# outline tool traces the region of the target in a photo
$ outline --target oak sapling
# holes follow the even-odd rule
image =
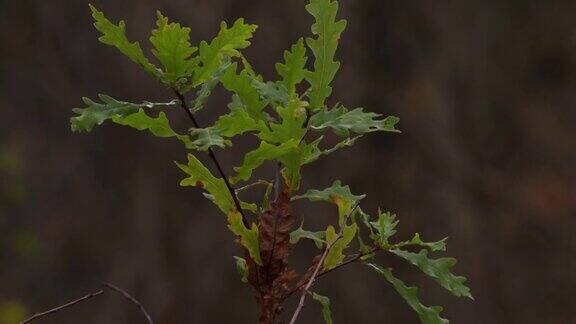
[[[277,323],[282,316],[295,323],[308,296],[320,303],[325,323],[332,323],[329,298],[316,292],[315,283],[320,277],[352,263],[364,264],[382,276],[418,315],[422,323],[449,323],[441,315],[442,308],[438,306],[426,307],[418,298],[417,288],[408,286],[395,276],[389,266],[376,264],[376,253],[386,253],[402,259],[415,266],[455,296],[472,298],[465,278],[451,273],[456,259],[429,255],[445,251],[446,239],[435,242],[424,241],[417,233],[409,240],[393,240],[398,222],[394,214],[378,210],[370,216],[359,206],[365,195],[352,193],[351,189],[337,180],[328,188],[303,190],[300,185],[303,167],[337,150],[349,147],[366,134],[374,132],[397,134],[398,117],[386,117],[357,108],[350,109],[340,104],[330,107],[325,103],[332,94],[331,84],[340,66],[335,57],[339,41],[347,23],[337,17],[338,3],[333,0],[311,0],[305,7],[314,19],[310,37],[298,39],[284,54],[283,60],[275,65],[278,76],[276,81],[266,81],[254,69],[241,51],[248,46],[257,26],[247,23],[241,18],[230,24],[222,23],[218,35],[193,47],[189,39],[190,29],[172,21],[158,11],[156,26],[151,33],[152,57],[147,56],[138,43],[128,40],[125,34],[126,25],[122,20],[116,25],[94,6],[90,7],[102,43],[115,47],[175,95],[161,103],[147,102],[131,103],[100,94],[99,100],[83,99],[86,107],[73,109],[76,116],[71,118],[72,131],[87,132],[106,121],[148,132],[158,137],[171,138],[181,142],[187,153],[186,158],[176,164],[185,174],[179,185],[197,187],[227,217],[228,227],[244,252],[235,258],[242,281],[251,286],[260,309],[260,323]],[[330,203],[336,206],[334,222],[318,232],[302,228],[306,222],[294,214],[291,205],[296,199]],[[215,151],[229,148],[238,136],[251,136],[259,139],[259,145],[243,155],[243,162],[230,173],[222,168]],[[211,125],[202,125],[194,115],[206,107],[213,90],[221,86],[231,94],[228,113],[215,117]],[[289,257],[303,240],[311,240],[318,249],[318,254],[300,276],[290,265]],[[178,132],[173,129],[164,111],[177,109],[190,121],[190,130]],[[243,201],[239,196],[240,190],[249,190],[256,186],[266,186],[266,193],[258,203]],[[266,162],[274,163],[279,169],[267,179],[256,179],[252,172]],[[283,303],[291,296],[299,296],[298,306],[293,312],[283,315]],[[336,145],[327,147],[322,134],[333,132],[341,140]],[[213,164],[209,168],[196,157],[206,153]]]

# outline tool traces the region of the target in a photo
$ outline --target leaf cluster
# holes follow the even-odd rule
[[[376,264],[375,253],[382,251],[401,258],[418,268],[456,296],[471,297],[464,278],[451,273],[455,261],[451,258],[431,258],[428,252],[445,251],[445,240],[424,243],[417,233],[411,240],[392,242],[398,223],[394,214],[378,211],[374,218],[367,214],[358,206],[365,195],[352,194],[350,188],[337,180],[328,188],[301,190],[300,186],[303,168],[321,157],[352,145],[364,135],[375,132],[398,133],[396,116],[384,117],[360,107],[349,109],[342,104],[328,105],[332,92],[331,84],[341,65],[335,58],[340,37],[346,26],[346,21],[337,18],[338,2],[333,0],[310,0],[306,8],[314,20],[309,37],[299,39],[284,52],[282,60],[275,65],[277,76],[276,80],[266,80],[255,71],[241,51],[248,46],[257,26],[247,23],[241,18],[230,24],[223,22],[213,39],[193,45],[190,39],[191,29],[171,21],[160,12],[150,36],[151,56],[144,53],[139,43],[127,39],[125,21],[114,23],[94,6],[90,6],[95,27],[100,33],[100,41],[115,48],[174,93],[175,97],[160,103],[145,101],[134,103],[118,100],[106,95],[100,95],[99,102],[83,97],[85,107],[74,109],[71,125],[72,131],[89,132],[106,121],[140,130],[145,130],[157,137],[173,138],[181,142],[187,153],[187,163],[175,163],[186,175],[179,185],[200,188],[206,197],[216,205],[228,220],[228,227],[246,251],[245,258],[235,257],[243,281],[253,284],[264,276],[283,278],[282,285],[286,285],[293,274],[286,269],[287,258],[290,248],[306,240],[312,240],[317,248],[326,252],[321,271],[328,272],[350,261],[361,261],[383,276],[418,315],[423,323],[447,323],[440,315],[441,307],[426,307],[418,300],[416,288],[408,287],[392,274],[392,270]],[[296,220],[288,204],[298,200],[332,203],[338,208],[335,223],[315,231],[305,230],[303,221],[297,230],[292,227]],[[229,177],[224,174],[215,156],[214,150],[230,148],[240,135],[258,138],[258,145],[243,155],[242,163],[234,168],[235,173]],[[193,114],[207,109],[208,101],[217,86],[229,91],[230,100],[226,114],[212,116],[211,125],[200,126]],[[264,184],[267,190],[261,203],[245,202],[238,197],[241,190],[232,187],[242,182],[247,189]],[[165,111],[183,109],[193,123],[188,130],[174,131]],[[254,171],[266,163],[278,164],[278,175],[273,179],[254,179]],[[332,323],[328,298],[313,292],[313,298],[321,303],[325,322]],[[219,173],[215,174],[196,157],[206,151],[215,163]],[[328,132],[340,139],[337,144],[328,145],[324,138]],[[250,213],[258,214],[254,222],[247,220]],[[357,242],[356,254],[349,252]],[[416,253],[410,252],[409,248],[421,249]],[[274,191],[276,196],[273,203],[270,196]],[[284,298],[282,290],[276,297]]]

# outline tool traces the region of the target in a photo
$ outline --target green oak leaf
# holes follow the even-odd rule
[[[354,223],[359,223],[364,225],[364,226],[370,233],[372,236],[374,233],[374,229],[370,221],[371,217],[370,215],[366,213],[359,207],[358,208],[357,207],[352,215]]]
[[[256,90],[259,94],[262,99],[276,106],[283,106],[287,104],[290,99],[288,92],[284,85],[280,83],[268,81],[269,82],[264,82],[256,78],[252,78],[252,85]]]
[[[241,245],[245,247],[249,253],[251,257],[258,265],[262,265],[262,262],[260,254],[259,241],[259,235],[258,226],[254,223],[251,224],[251,228],[249,229],[245,226],[242,220],[242,215],[238,212],[234,210],[228,213],[228,228],[235,234],[240,237],[240,241]]]
[[[249,203],[242,201],[240,201],[241,207],[243,210],[247,210],[251,212],[256,213],[257,212],[258,208],[257,204],[253,203]]]
[[[357,140],[363,136],[361,135],[350,138],[347,138],[339,142],[335,145],[329,149],[323,150],[318,151],[316,155],[313,155],[309,157],[309,161],[305,162],[308,163],[315,161],[318,158],[323,155],[328,155],[338,150],[354,145]]]
[[[253,203],[249,203],[242,201],[240,201],[240,203],[242,210],[248,210],[246,211],[256,212],[257,208],[257,205]],[[204,196],[208,199],[214,203],[216,203],[214,198],[215,197],[208,193],[203,193]]]
[[[231,65],[231,60],[227,57],[225,57],[220,64],[219,68],[215,70],[213,74],[201,85],[199,90],[197,91],[195,99],[191,102],[190,109],[191,113],[196,113],[202,109],[208,100],[212,92],[219,82],[220,82],[221,78]]]
[[[268,183],[260,205],[260,212],[263,213],[269,208],[270,202],[270,197],[274,189],[273,183]]]
[[[316,232],[305,230],[303,229],[302,225],[297,229],[290,233],[290,243],[294,245],[298,243],[302,239],[308,239],[312,240],[319,249],[322,247],[325,242],[324,238],[325,238],[325,231],[316,231]]]
[[[221,61],[224,56],[233,57],[241,56],[238,50],[246,48],[250,45],[249,41],[252,37],[257,27],[256,25],[246,24],[241,17],[229,28],[225,22],[222,22],[218,35],[209,43],[205,41],[201,41],[199,48],[199,57],[201,64],[196,71],[194,78],[193,86],[200,85],[210,78],[218,67]]]
[[[336,179],[332,185],[332,186],[323,190],[308,190],[305,194],[292,197],[293,200],[305,198],[311,201],[324,201],[333,203],[337,205],[339,212],[340,223],[342,226],[345,215],[350,212],[353,207],[362,199],[366,196],[364,195],[360,195],[358,196],[351,193],[349,186],[342,186],[341,181]]]
[[[270,130],[265,130],[258,134],[258,137],[263,140],[274,143],[283,143],[292,140],[300,141],[306,133],[306,128],[304,124],[306,120],[306,111],[305,106],[302,101],[301,101],[296,98],[288,103],[286,107],[277,107],[276,111],[281,118],[281,123],[270,123]]]
[[[428,252],[425,248],[418,253],[415,253],[396,249],[394,250],[390,250],[390,252],[406,260],[421,269],[424,273],[433,278],[443,287],[448,290],[454,295],[459,297],[464,296],[473,299],[469,288],[464,283],[466,282],[466,278],[462,276],[457,276],[451,273],[450,270],[456,263],[456,259],[444,257],[445,258],[432,259],[428,258]]]
[[[193,148],[193,144],[189,136],[176,133],[171,127],[167,118],[164,112],[160,112],[156,118],[148,116],[141,107],[138,112],[128,115],[123,116],[121,115],[116,115],[111,118],[113,122],[120,125],[129,126],[138,130],[148,130],[155,136],[164,138],[175,137],[180,140],[184,144],[186,148]]]
[[[358,137],[352,138],[348,138],[338,143],[330,149],[321,149],[319,145],[323,138],[321,136],[312,142],[308,143],[304,141],[301,141],[297,148],[283,156],[280,161],[287,167],[281,172],[287,184],[292,191],[296,191],[299,187],[301,175],[300,174],[301,167],[317,160],[321,156],[330,154],[335,151],[342,148],[347,147],[352,145]]]
[[[384,212],[378,211],[378,220],[374,222],[371,222],[372,227],[377,231],[371,235],[371,238],[375,240],[378,245],[385,248],[389,245],[389,238],[393,236],[396,232],[396,227],[399,222],[396,218],[396,215],[389,212]]]
[[[329,110],[325,108],[313,115],[310,119],[310,127],[315,130],[323,130],[330,127],[336,134],[342,137],[348,137],[350,133],[362,134],[379,131],[399,133],[395,126],[398,122],[399,118],[393,116],[389,116],[383,119],[378,119],[381,115],[376,113],[368,112],[364,112],[362,107],[349,111],[344,107],[340,105]]]
[[[277,159],[281,157],[299,145],[296,141],[291,140],[278,145],[271,144],[263,141],[258,148],[246,154],[243,163],[240,167],[235,167],[237,175],[230,179],[232,183],[236,183],[241,180],[244,181],[248,180],[251,176],[253,171],[266,161]]]
[[[334,78],[340,66],[339,62],[334,61],[335,54],[337,49],[340,36],[346,27],[346,20],[336,20],[338,9],[338,2],[331,0],[311,0],[305,9],[315,18],[315,22],[312,27],[312,32],[317,38],[307,38],[306,42],[308,46],[312,51],[315,58],[314,67],[314,71],[307,73],[306,78],[311,87],[308,94],[310,101],[310,106],[314,110],[324,107],[325,100],[329,97],[332,91],[330,84]]]
[[[220,134],[217,129],[213,127],[207,128],[194,128],[190,129],[190,133],[193,139],[192,146],[196,149],[202,151],[206,151],[212,147],[215,146],[222,148],[232,145],[231,141],[223,138]]]
[[[330,300],[328,297],[312,292],[312,296],[314,300],[318,301],[321,304],[323,317],[326,324],[333,324],[333,323],[330,306]]]
[[[184,179],[180,183],[181,186],[194,186],[202,188],[210,194],[213,202],[219,207],[222,212],[228,215],[231,211],[235,211],[236,209],[233,199],[223,179],[217,178],[192,154],[188,154],[188,161],[187,165],[176,163],[180,169],[190,176]]]
[[[79,115],[70,119],[72,130],[78,132],[90,132],[95,125],[100,125],[106,120],[111,119],[115,116],[126,116],[136,113],[142,108],[151,109],[151,108],[172,106],[178,104],[177,100],[165,103],[159,103],[143,102],[138,104],[134,103],[119,101],[107,95],[101,94],[98,96],[103,103],[97,103],[88,98],[84,97],[82,99],[87,106],[86,108],[74,108],[73,112]]]
[[[249,272],[247,264],[245,259],[240,257],[234,256],[234,258],[236,262],[236,266],[237,270],[241,277],[241,281],[244,283],[248,283],[248,276]]]
[[[296,44],[292,45],[291,50],[284,52],[284,63],[277,63],[275,66],[277,72],[282,78],[281,82],[288,91],[288,92],[292,94],[296,92],[296,86],[305,78],[307,71],[305,68],[307,61],[306,50],[303,39],[301,37]]]
[[[157,27],[152,31],[152,35],[150,41],[154,48],[152,50],[153,54],[162,64],[164,68],[162,79],[166,84],[173,88],[178,88],[180,83],[187,82],[180,80],[190,77],[193,71],[198,66],[198,61],[197,57],[192,58],[192,55],[197,51],[197,47],[192,47],[190,43],[190,28],[186,27],[181,27],[180,23],[170,23],[167,17],[163,16],[161,12],[157,10]]]
[[[130,42],[126,36],[126,26],[124,21],[119,21],[118,25],[115,25],[106,18],[103,12],[99,11],[93,5],[89,5],[92,12],[92,16],[94,20],[94,25],[98,31],[102,33],[102,37],[99,37],[99,41],[105,44],[110,45],[115,47],[134,62],[141,66],[147,72],[156,77],[160,77],[162,72],[146,58],[138,42]]]
[[[344,249],[351,243],[355,236],[357,231],[357,226],[354,222],[350,225],[344,225],[342,229],[342,234],[340,235],[336,233],[333,226],[328,226],[326,230],[326,241],[328,246],[331,246],[328,252],[324,261],[324,269],[328,270],[332,269],[342,263],[345,257],[343,253]]]
[[[260,99],[260,94],[253,84],[254,77],[250,73],[248,70],[244,69],[237,73],[237,64],[233,63],[225,72],[221,79],[222,84],[226,90],[235,93],[245,107],[250,117],[258,121],[263,119],[262,111],[266,106],[266,102]]]
[[[264,120],[256,120],[250,116],[245,106],[237,95],[234,95],[232,101],[228,106],[230,110],[230,113],[220,116],[216,122],[215,127],[222,136],[229,137],[233,137],[251,131],[265,132],[269,131],[267,126]]]
[[[282,157],[281,160],[285,167],[282,171],[282,175],[289,188],[294,192],[299,188],[301,175],[300,172],[302,166],[321,155],[321,151],[318,146],[321,140],[320,138],[311,143],[306,143],[305,141],[301,141],[299,145]]]
[[[418,298],[418,288],[406,286],[402,281],[394,276],[390,268],[383,268],[377,265],[370,263],[366,264],[385,278],[393,286],[396,291],[418,315],[422,324],[449,324],[448,320],[441,317],[440,314],[442,312],[443,308],[439,306],[433,306],[429,307],[422,304]]]
[[[364,228],[368,229],[370,237],[374,234],[374,230],[370,222],[370,215],[366,214],[360,207],[357,207],[352,214],[352,222],[358,224],[363,225]],[[359,234],[358,233],[357,237],[359,245],[359,251],[366,255],[360,259],[365,260],[372,258],[374,255],[374,251],[372,246],[365,243],[362,237],[360,226],[358,230]]]
[[[402,242],[394,245],[395,247],[412,246],[419,246],[429,248],[432,252],[439,251],[446,251],[446,242],[448,238],[445,238],[441,240],[434,242],[424,242],[421,238],[419,234],[420,233],[415,233],[412,239],[407,241]]]

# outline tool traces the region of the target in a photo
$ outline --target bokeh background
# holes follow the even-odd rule
[[[343,65],[334,85],[335,101],[401,117],[402,135],[369,135],[352,148],[335,153],[304,169],[304,188],[324,188],[339,178],[354,191],[368,194],[363,207],[373,213],[377,207],[396,212],[401,220],[399,238],[406,238],[416,230],[429,240],[450,236],[448,252],[459,260],[455,271],[468,277],[476,302],[454,298],[413,268],[388,257],[381,260],[396,267],[396,274],[408,283],[420,285],[422,300],[428,305],[445,305],[445,316],[455,323],[576,323],[576,2],[556,0],[453,1],[341,0],[341,15],[349,21],[338,55]],[[176,186],[182,175],[172,163],[186,159],[180,145],[125,128],[106,125],[89,134],[72,134],[68,123],[71,108],[81,106],[81,96],[95,97],[99,92],[130,101],[172,99],[171,94],[115,50],[97,42],[86,1],[22,1],[0,0],[0,324],[13,324],[19,318],[97,290],[101,281],[114,282],[135,294],[160,323],[254,323],[257,311],[248,288],[238,280],[232,256],[240,253],[217,210],[195,190]],[[309,35],[310,18],[304,10],[305,1],[229,0],[142,0],[93,1],[115,21],[126,18],[129,36],[145,43],[154,22],[156,9],[192,28],[193,42],[213,37],[221,21],[243,17],[260,27],[246,55],[266,78],[275,79],[273,63],[281,59],[283,51],[302,35]],[[316,289],[331,296],[336,323],[418,323],[417,317],[382,279],[358,264],[321,280]],[[41,323],[144,323],[134,306],[110,293],[37,322]],[[334,217],[331,205],[311,206],[304,204],[295,207],[311,228]],[[199,117],[205,124],[225,109],[228,96],[220,90]],[[254,144],[248,141],[227,152],[218,152],[227,171],[239,163],[239,153]],[[301,323],[321,323],[320,307],[311,302],[304,312]],[[301,269],[313,254],[312,245],[302,245],[294,259]],[[190,126],[182,115],[174,115],[179,130]],[[266,167],[261,174],[271,176]]]

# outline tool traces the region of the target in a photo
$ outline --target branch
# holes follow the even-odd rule
[[[245,226],[249,229],[249,224],[241,206],[240,202],[237,196],[236,191],[230,183],[219,162],[212,148],[208,148],[208,153],[210,158],[214,163],[220,175],[223,179],[227,188],[231,195],[233,199],[235,206],[242,216],[242,220]],[[201,128],[199,124],[190,110],[186,102],[185,96],[178,91],[174,90],[175,95],[177,96],[181,104],[181,108],[184,110],[191,121],[196,128]]]
[[[38,313],[29,318],[19,323],[21,324],[26,324],[31,322],[36,319],[56,313],[62,310],[73,306],[82,302],[96,297],[105,293],[105,289],[103,289],[87,295],[69,302],[60,306],[56,307],[44,312]],[[103,287],[118,293],[124,296],[128,300],[139,308],[146,318],[149,324],[155,324],[151,318],[151,317],[142,305],[133,297],[124,290],[114,285],[107,283],[103,283]]]
[[[44,312],[38,313],[29,318],[24,320],[19,324],[25,324],[31,322],[36,319],[49,315],[53,314],[59,311],[64,309],[75,305],[84,301],[100,295],[104,293],[104,290],[100,290],[98,291],[90,294],[72,301]]]
[[[326,248],[323,253],[310,279],[304,288],[297,307],[293,315],[289,324],[294,324],[299,316],[301,310],[304,306],[305,301],[308,291],[314,282],[319,271],[332,245],[332,244],[326,246]]]
[[[268,181],[264,180],[258,180],[254,182],[242,187],[236,189],[236,192],[237,194],[241,192],[252,188],[253,187],[260,185],[266,185],[264,186],[272,185],[272,183]]]
[[[103,286],[107,288],[117,292],[124,296],[127,300],[134,304],[143,314],[146,318],[149,324],[154,324],[153,320],[149,314],[139,301],[137,300],[124,290],[116,286],[109,283],[103,283]]]
[[[359,253],[353,256],[349,260],[345,261],[331,269],[325,270],[317,274],[316,279],[317,279],[329,273],[347,265],[354,263],[359,261],[364,257],[380,250],[380,248],[372,248],[369,252],[363,253]],[[294,287],[291,291],[286,294],[284,298],[288,298],[289,297],[304,286],[306,282],[304,282]]]
[[[309,290],[312,285],[319,276],[319,271],[323,264],[326,257],[328,253],[332,247],[343,235],[343,231],[341,230],[336,239],[331,243],[326,245],[326,247],[315,269],[308,282],[304,288],[297,307],[293,315],[289,324],[294,324],[296,321],[301,311],[304,306],[305,300]],[[349,211],[344,220],[344,224],[346,224],[351,215],[355,211],[359,204],[358,203]],[[323,271],[324,274],[329,272],[337,268],[342,265],[347,264],[352,262],[345,262],[340,265],[328,270]],[[292,291],[296,291],[298,288]]]

